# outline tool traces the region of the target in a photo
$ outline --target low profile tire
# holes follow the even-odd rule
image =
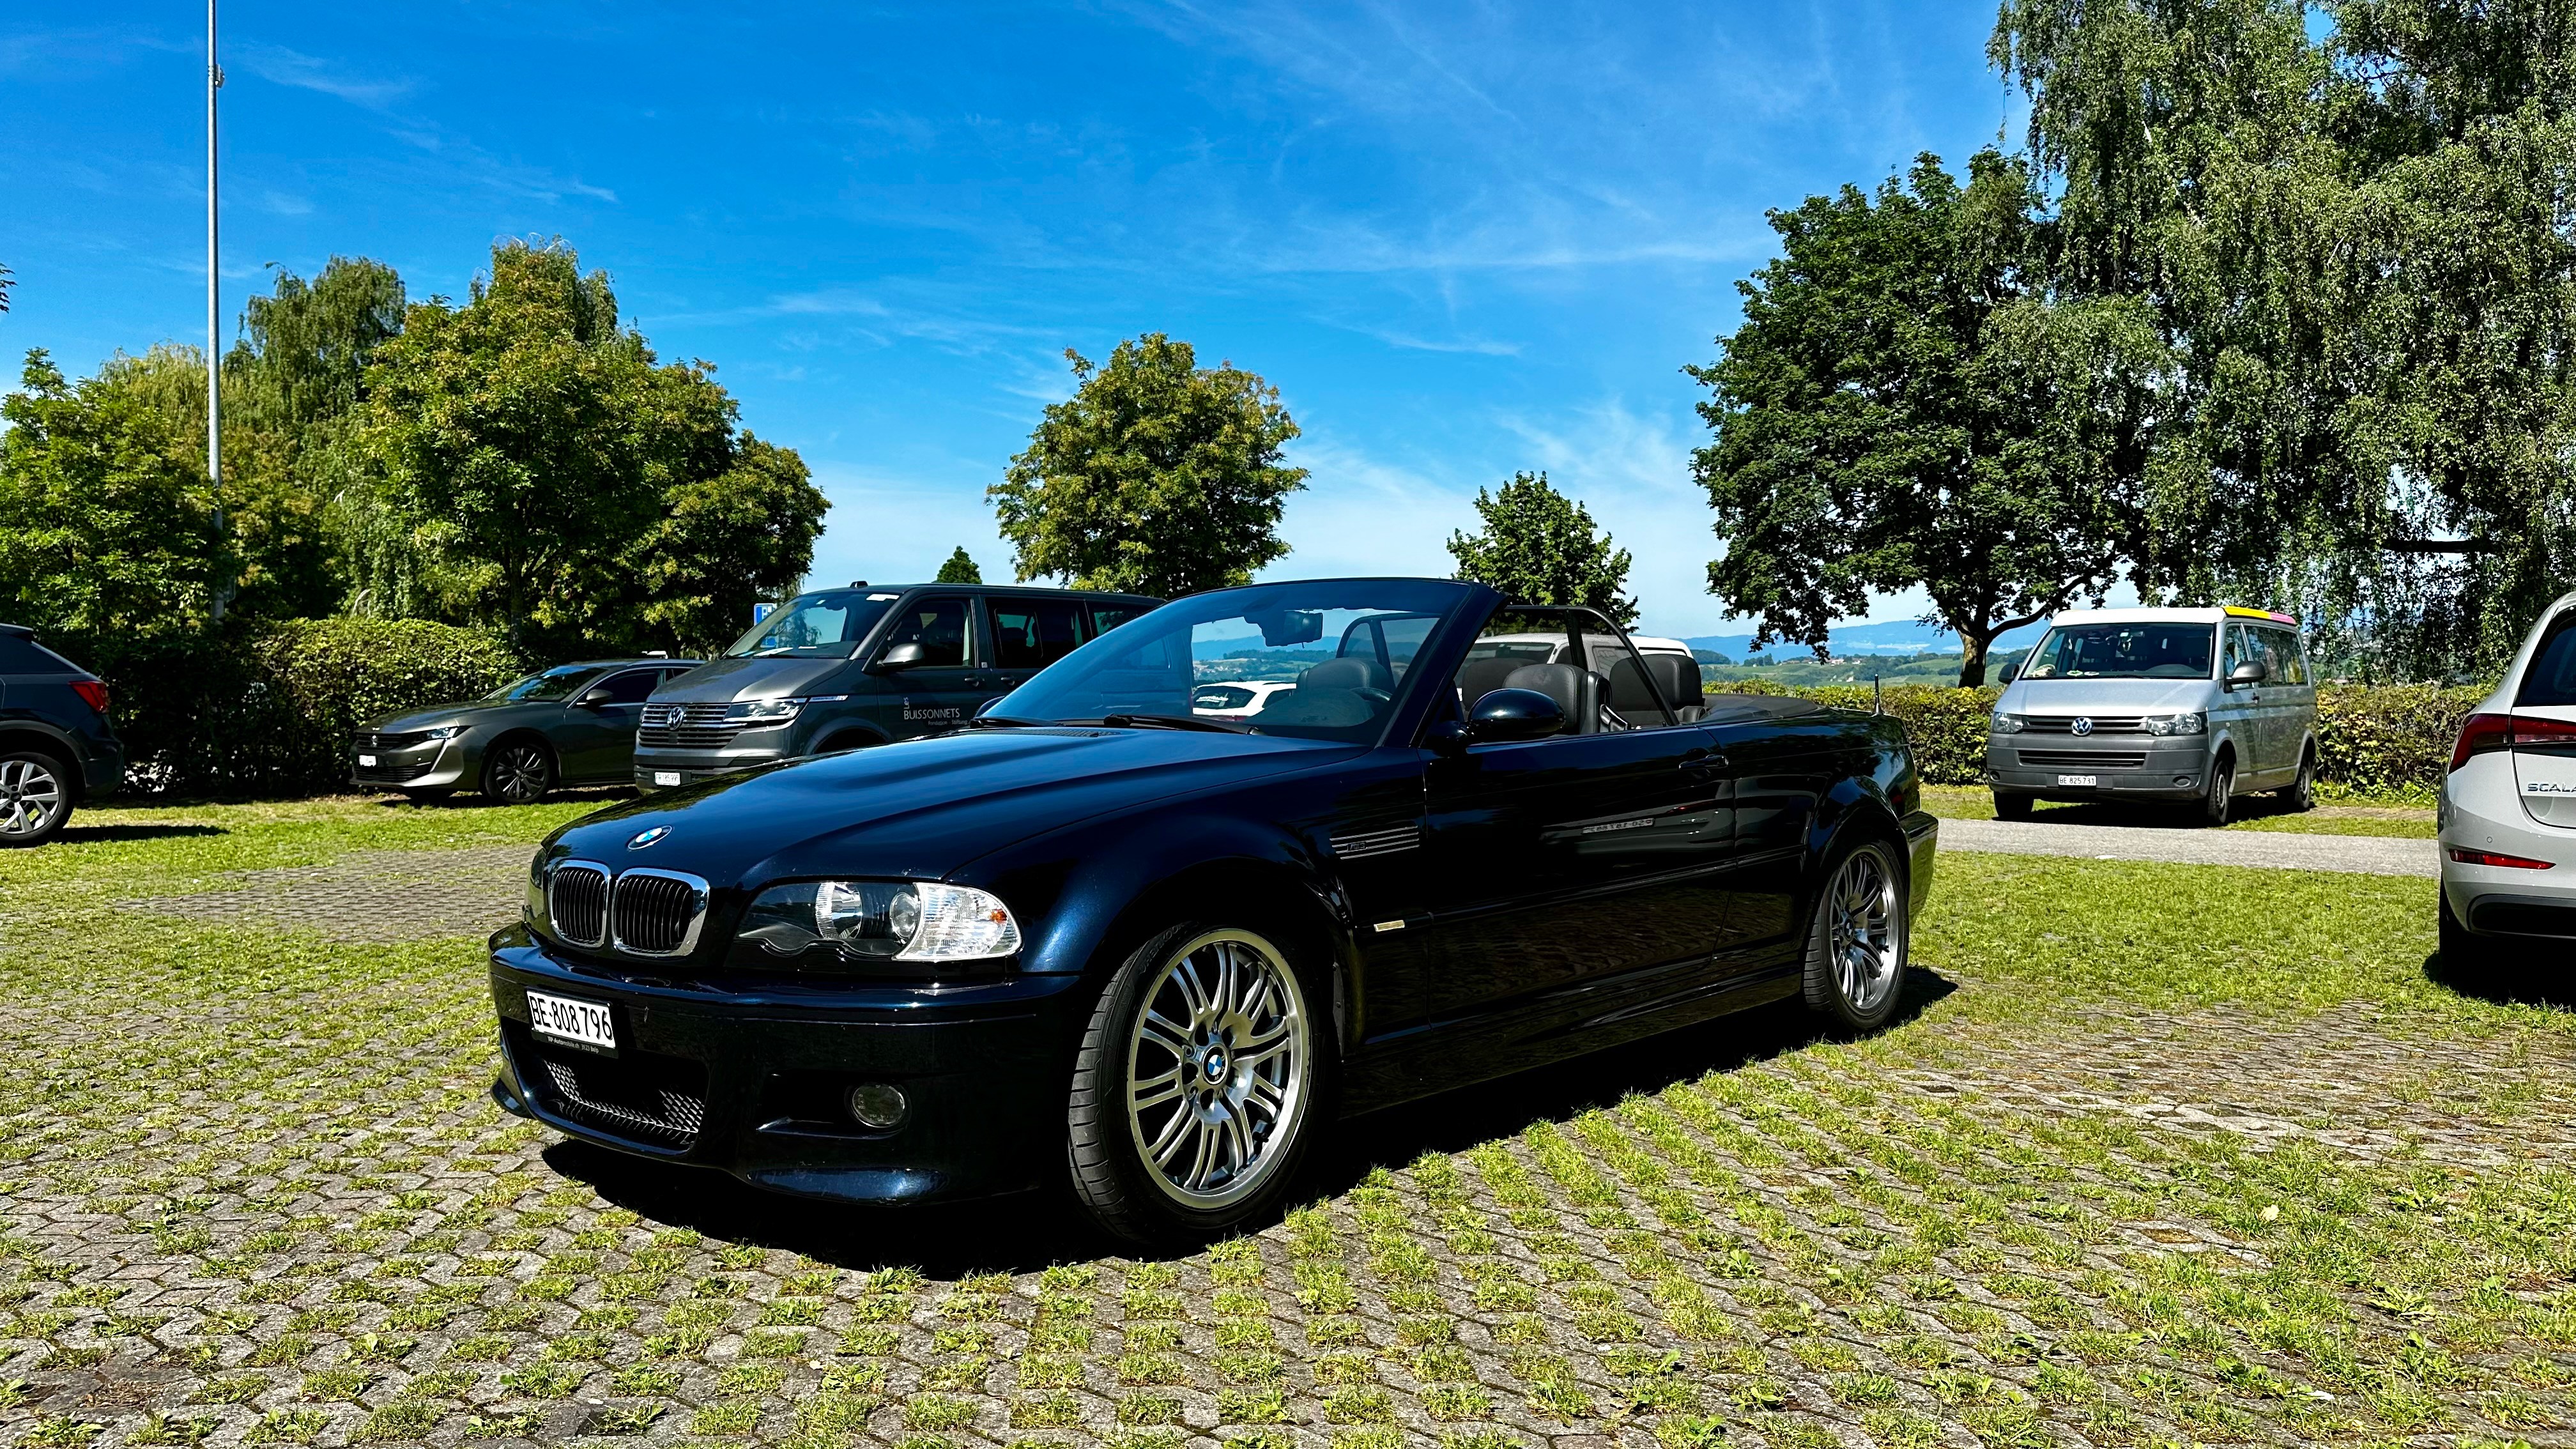
[[[2225,827],[2231,817],[2235,772],[2233,757],[2221,757],[2213,769],[2201,812],[2202,824],[2212,828]]]
[[[1162,932],[1133,952],[1114,974],[1096,1007],[1077,1056],[1068,1113],[1069,1173],[1075,1198],[1105,1229],[1130,1241],[1155,1248],[1204,1242],[1275,1211],[1288,1193],[1323,1110],[1330,1039],[1322,989],[1281,935],[1230,925],[1185,922]]]
[[[513,805],[535,804],[543,800],[556,783],[554,762],[545,747],[527,740],[501,743],[485,760],[480,781],[480,793],[490,799]]]
[[[2279,797],[2291,812],[2305,812],[2313,809],[2316,803],[2314,750],[2310,749],[2303,755],[2297,776],[2291,784],[2279,792]]]
[[[1995,817],[2000,820],[2026,820],[2031,818],[2034,812],[2034,799],[2031,795],[1998,791],[1993,793],[1993,805]]]
[[[52,756],[32,751],[0,751],[0,848],[39,846],[59,834],[73,813],[73,793],[67,768]]]
[[[2483,963],[2474,938],[2452,910],[2445,892],[2437,892],[2438,906],[2437,929],[2437,947],[2444,971],[2456,979],[2474,975]]]
[[[1892,1018],[1903,990],[1910,948],[1909,896],[1898,851],[1884,840],[1868,838],[1840,846],[1820,876],[1824,883],[1816,898],[1805,951],[1804,994],[1808,1006],[1842,1027],[1858,1031],[1876,1030]]]

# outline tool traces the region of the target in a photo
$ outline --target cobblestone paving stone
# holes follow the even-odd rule
[[[373,942],[432,939],[488,931],[509,920],[523,894],[533,850],[524,843],[441,851],[357,851],[328,864],[230,873],[235,883],[224,889],[173,897],[146,898],[119,903],[129,910],[206,921],[243,922],[312,930],[336,941]]]
[[[0,1444],[718,1443],[1395,1449],[1446,1449],[2376,1442],[2576,1444],[2576,1071],[2564,1035],[2429,1028],[2359,1008],[2291,1019],[2079,1009],[2039,1030],[1950,1020],[1929,988],[1906,1026],[1859,1043],[1806,1040],[1777,1012],[1720,1024],[1745,1057],[1619,1102],[1327,1182],[1320,1200],[1260,1233],[1166,1262],[1106,1255],[1042,1200],[925,1215],[839,1213],[633,1164],[500,1116],[487,1102],[489,1010],[470,941],[354,948],[305,935],[257,982],[103,958],[92,977],[1,993]],[[364,881],[463,878],[499,850],[423,875],[353,857],[284,888],[330,899]]]

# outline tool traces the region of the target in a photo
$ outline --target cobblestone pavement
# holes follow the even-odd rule
[[[512,844],[439,851],[358,851],[328,864],[232,873],[235,884],[220,890],[181,896],[140,899],[119,903],[129,910],[206,921],[241,922],[313,930],[333,940],[359,942],[420,940],[484,933],[508,922],[520,907],[533,851],[528,845]]]
[[[2131,826],[1945,818],[1941,827],[1941,846],[1945,850],[2300,869],[2334,872],[2430,877],[2438,875],[2437,847],[2430,840],[2280,832],[2192,830]]]
[[[1919,980],[1905,1024],[1862,1042],[1819,1041],[1792,1010],[1769,1010],[1339,1128],[1308,1207],[1255,1235],[1166,1261],[1113,1254],[1043,1198],[908,1214],[811,1206],[561,1141],[489,1107],[489,1010],[471,942],[282,951],[256,982],[102,958],[93,978],[1,994],[0,1269],[0,1444],[723,1443],[1370,1449],[1551,1449],[2367,1442],[2576,1444],[2576,1060],[2563,1033],[2427,1023],[2356,1006],[2293,1019],[2091,1008],[2004,1028],[1949,1009],[1976,981]],[[316,895],[451,878],[464,874],[353,856],[302,879]]]

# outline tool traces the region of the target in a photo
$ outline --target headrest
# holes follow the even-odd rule
[[[1369,688],[1391,693],[1392,682],[1387,673],[1375,660],[1362,656],[1345,656],[1309,667],[1299,676],[1298,687],[1302,690],[1341,689],[1350,690]]]

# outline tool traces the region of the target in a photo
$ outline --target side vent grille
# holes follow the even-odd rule
[[[1419,823],[1409,822],[1399,826],[1351,832],[1331,837],[1330,843],[1334,855],[1346,861],[1416,849],[1420,843]]]

